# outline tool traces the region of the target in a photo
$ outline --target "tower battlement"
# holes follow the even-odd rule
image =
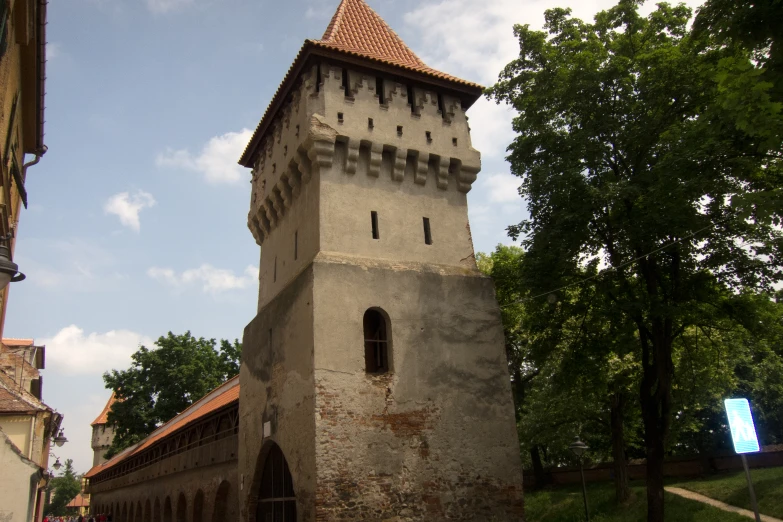
[[[436,88],[405,83],[375,73],[361,72],[328,62],[322,62],[314,65],[303,75],[263,137],[253,159],[251,202],[248,225],[257,243],[262,245],[300,193],[302,184],[309,182],[314,171],[331,167],[337,148],[344,147],[342,171],[350,176],[362,169],[367,176],[378,177],[383,173],[399,183],[411,175],[417,185],[425,185],[429,180],[442,190],[454,189],[467,194],[481,167],[480,153],[472,148],[468,121],[459,97],[439,92]],[[366,168],[358,169],[361,162],[366,163]]]

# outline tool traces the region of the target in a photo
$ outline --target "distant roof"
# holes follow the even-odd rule
[[[335,53],[347,57],[373,62],[373,65],[382,65],[389,66],[401,73],[412,73],[424,81],[438,81],[460,91],[467,91],[468,106],[481,96],[483,89],[481,85],[458,78],[428,67],[402,40],[374,10],[363,0],[342,0],[328,26],[321,40],[306,40],[284,78],[241,157],[239,163],[246,167],[252,167],[252,154],[278,110],[284,98],[289,91],[308,57],[320,50]]]
[[[107,418],[108,414],[111,409],[112,405],[116,402],[116,397],[113,391],[108,401],[99,415],[91,424],[91,426],[102,425],[107,423]]]
[[[31,413],[32,412],[50,410],[50,408],[28,392],[19,388],[17,384],[7,375],[0,370],[0,413],[13,414]]]
[[[2,344],[10,347],[23,346],[33,346],[34,342],[34,339],[5,338],[2,338]]]
[[[90,505],[89,499],[84,497],[80,492],[75,498],[68,503],[66,507],[73,508],[89,507]]]
[[[171,434],[186,427],[192,423],[221,408],[239,400],[239,376],[235,376],[224,383],[194,403],[179,414],[161,426],[146,438],[137,444],[126,449],[105,463],[94,467],[85,474],[85,478],[91,478],[138,453]]]

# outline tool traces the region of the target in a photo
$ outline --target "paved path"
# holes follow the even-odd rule
[[[707,504],[726,511],[733,512],[738,514],[755,520],[755,516],[752,511],[727,504],[709,497],[685,489],[674,487],[664,487],[666,491],[679,496]],[[763,522],[783,522],[783,520],[769,516],[761,514],[760,517]]]

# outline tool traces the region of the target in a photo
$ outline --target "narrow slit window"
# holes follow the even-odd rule
[[[277,270],[277,258],[276,256],[274,260],[273,275],[273,282],[276,282]]]
[[[452,142],[454,146],[457,146],[458,144],[458,140],[455,136],[453,139],[452,137]]]
[[[383,105],[385,104],[384,89],[384,82],[382,77],[376,77],[376,93],[378,96],[379,104]]]
[[[294,260],[298,260],[298,231],[295,231],[294,240]]]
[[[432,142],[432,140],[431,131],[425,131],[425,133],[426,139],[428,143]]]
[[[345,97],[351,97],[350,86],[348,71],[347,69],[343,69],[342,72],[342,86],[344,90]]]
[[[320,87],[322,82],[322,78],[320,64],[316,66],[317,71],[316,72],[316,92],[320,92]]]
[[[402,136],[403,134],[403,126],[397,126],[397,134],[398,136]]]
[[[368,127],[369,129],[373,129],[374,127],[374,123],[373,118],[368,118]]]
[[[378,309],[370,309],[365,312],[363,320],[363,324],[365,344],[365,357],[366,371],[369,373],[386,373],[389,369],[389,358],[388,325],[385,317]]]
[[[430,222],[429,218],[425,217],[423,219],[423,224],[425,244],[430,245],[432,245],[432,240]]]
[[[442,94],[438,94],[437,97],[437,101],[438,109],[440,112],[443,119],[446,119],[446,116],[444,102]]]
[[[337,115],[338,117],[338,121],[339,123],[343,123],[344,121],[344,114],[341,112],[340,111]]]
[[[373,239],[379,239],[378,215],[377,211],[371,211],[371,219],[372,235]]]
[[[415,113],[415,106],[414,91],[413,87],[409,85],[408,87],[407,85],[407,94],[408,102],[410,106],[412,114],[413,113]]]

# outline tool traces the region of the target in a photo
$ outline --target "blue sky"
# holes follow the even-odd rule
[[[49,4],[45,158],[27,173],[30,207],[21,214],[15,260],[29,278],[12,286],[4,336],[33,338],[47,345],[44,400],[66,416],[63,425],[70,442],[55,452],[61,459],[73,458],[78,472],[91,468],[90,425],[109,397],[100,375],[109,369],[128,367],[130,353],[169,331],[207,337],[241,339],[243,328],[255,315],[259,250],[246,227],[250,174],[235,163],[304,39],[320,37],[340,0],[63,0]],[[593,14],[614,4],[609,0],[367,0],[429,66],[488,86],[519,50],[511,32],[513,22],[541,27],[545,8],[572,6],[575,16],[591,20]],[[523,219],[525,208],[504,160],[504,149],[512,138],[509,110],[481,99],[469,112],[475,147],[483,153],[483,169],[467,199],[476,251],[491,251],[499,242],[510,243],[504,228]]]

